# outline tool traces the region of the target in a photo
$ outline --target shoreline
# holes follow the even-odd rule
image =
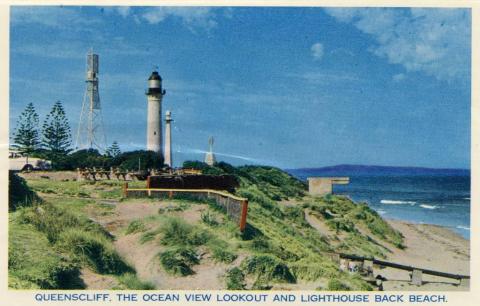
[[[400,249],[388,247],[391,251],[386,258],[391,261],[415,267],[462,275],[470,275],[470,241],[448,228],[440,225],[430,224],[419,224],[407,221],[387,219],[384,219],[394,228],[402,233],[404,238],[405,249]],[[427,275],[423,276],[424,284],[420,286],[410,284],[410,272],[388,268],[377,271],[389,280],[384,283],[384,290],[404,290],[463,291],[468,290],[468,287],[458,286],[458,281],[451,279]]]
[[[462,239],[467,241],[470,242],[470,238],[466,238],[454,229],[458,229],[457,227],[430,223],[417,222],[415,221],[389,217],[388,218],[381,215],[382,218],[390,224],[393,223],[403,223],[410,224],[416,226],[437,227],[447,231],[451,232],[451,234],[458,236],[459,239]]]
[[[470,241],[470,227],[468,227],[468,234],[468,238],[467,238],[458,231],[455,230],[467,230],[467,229],[463,228],[459,228],[459,224],[458,226],[449,226],[440,224],[430,223],[424,223],[411,220],[407,220],[402,218],[397,218],[392,216],[388,216],[388,217],[383,214],[379,213],[378,210],[371,206],[371,205],[367,200],[365,203],[373,210],[378,213],[381,217],[383,219],[387,221],[387,222],[391,221],[395,222],[395,221],[408,223],[416,225],[438,226],[450,231],[451,232],[468,241]],[[343,196],[347,198],[351,201],[357,204],[362,203],[364,201],[360,201],[353,199],[351,195],[343,194],[340,195]]]

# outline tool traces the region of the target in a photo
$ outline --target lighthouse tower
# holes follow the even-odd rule
[[[146,93],[147,97],[148,108],[147,123],[147,150],[155,151],[159,154],[162,154],[162,110],[161,106],[162,102],[162,99],[166,92],[162,88],[162,79],[157,71],[153,71],[148,80],[148,88]]]

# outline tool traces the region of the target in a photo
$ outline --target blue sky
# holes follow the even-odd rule
[[[119,141],[122,150],[145,149],[146,127],[146,81],[154,66],[158,66],[167,92],[162,110],[171,110],[174,118],[173,143],[175,166],[187,159],[202,159],[210,135],[215,137],[215,149],[218,159],[235,164],[261,163],[287,168],[324,166],[344,163],[384,165],[470,168],[470,44],[471,18],[469,9],[324,8],[96,7],[12,7],[11,13],[10,60],[10,123],[12,129],[19,114],[30,101],[34,103],[42,120],[56,100],[63,101],[75,135],[85,87],[85,55],[91,47],[100,55],[100,94],[108,142]]]

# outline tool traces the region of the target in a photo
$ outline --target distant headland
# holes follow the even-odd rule
[[[296,176],[301,177],[316,176],[320,175],[325,176],[332,175],[339,176],[354,176],[367,175],[372,176],[395,175],[470,175],[470,169],[452,168],[438,168],[416,167],[383,166],[372,165],[341,164],[332,166],[313,168],[307,168],[285,169],[288,172]]]

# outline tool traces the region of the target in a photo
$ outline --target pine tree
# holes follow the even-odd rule
[[[62,155],[66,154],[71,151],[71,139],[70,126],[63,107],[61,102],[57,101],[52,108],[52,109],[45,119],[43,126],[43,144],[46,149],[48,149],[53,156]]]
[[[120,147],[116,141],[114,141],[110,147],[106,149],[106,155],[110,157],[118,157],[121,153]]]
[[[15,144],[21,152],[29,154],[33,152],[38,149],[40,144],[39,131],[39,117],[35,110],[33,103],[29,103],[19,117],[17,122],[17,126],[13,134],[13,140]]]

